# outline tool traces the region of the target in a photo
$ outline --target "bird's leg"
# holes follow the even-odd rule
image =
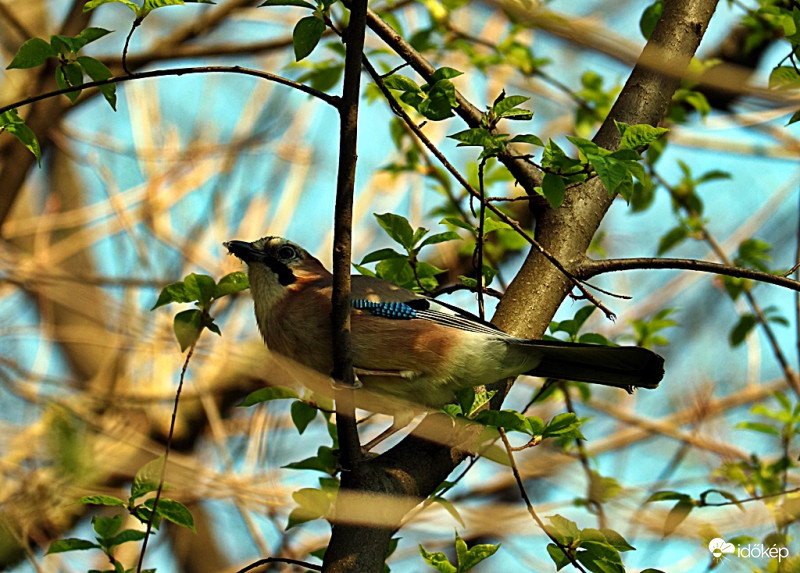
[[[407,379],[411,379],[419,376],[419,372],[411,370],[383,370],[365,369],[354,367],[354,372],[356,376],[374,376],[397,377]]]

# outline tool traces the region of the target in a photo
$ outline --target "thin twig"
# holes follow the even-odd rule
[[[127,64],[127,57],[129,45],[133,34],[136,29],[143,22],[143,16],[135,18],[129,31],[126,37],[123,49],[121,63],[122,67],[124,71],[127,75],[131,75],[131,72]]]
[[[89,82],[76,86],[72,86],[41,94],[0,107],[0,114],[10,110],[25,106],[42,100],[51,98],[68,93],[85,89],[147,78],[213,73],[229,73],[253,76],[293,88],[317,98],[338,109],[340,102],[340,98],[334,95],[330,95],[305,85],[271,73],[238,66],[202,66],[200,67],[185,67],[134,73],[128,75],[109,78],[104,80]]]
[[[664,269],[687,270],[755,280],[787,288],[796,291],[800,291],[800,281],[793,280],[782,276],[747,268],[733,266],[733,265],[690,259],[638,257],[638,258],[606,259],[592,259],[586,258],[578,267],[576,275],[584,279],[611,272],[634,270],[647,270]]]
[[[164,458],[156,494],[150,516],[148,520],[136,572],[141,573],[148,542],[154,521],[157,515],[157,506],[160,499],[164,484],[168,459],[171,448],[174,432],[180,396],[189,362],[195,350],[196,342],[190,346],[190,347],[180,373],[179,384],[175,396],[171,420],[165,448]]]
[[[262,565],[273,563],[284,563],[301,566],[314,571],[322,571],[322,566],[294,559],[286,558],[263,558],[237,571],[237,573],[246,573]]]
[[[510,463],[514,477],[529,513],[537,524],[545,533],[550,539],[567,557],[575,568],[584,573],[586,573],[585,569],[576,561],[570,549],[558,541],[547,529],[544,523],[536,512],[527,494],[520,474],[513,455],[513,450],[503,428],[498,428],[500,435],[508,454]]]
[[[484,286],[483,259],[484,251],[485,214],[486,210],[484,172],[487,158],[485,158],[479,162],[478,172],[480,197],[479,224],[475,250],[477,259],[476,270],[476,275],[478,286],[477,294],[479,317],[483,320],[485,319],[484,296],[483,290]]]
[[[601,501],[594,499],[592,492],[592,488],[594,477],[582,438],[575,438],[576,448],[580,462],[587,479],[587,509],[594,511],[598,519],[598,526],[601,530],[606,527],[606,518]],[[576,414],[571,397],[564,381],[560,381],[559,384],[562,391],[567,409],[571,413]]]

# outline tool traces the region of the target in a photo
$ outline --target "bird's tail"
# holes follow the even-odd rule
[[[608,346],[544,340],[525,340],[519,344],[530,351],[535,347],[536,353],[541,355],[541,360],[537,366],[526,373],[534,376],[559,378],[600,384],[629,390],[634,387],[639,387],[651,389],[656,388],[664,375],[664,359],[659,355],[645,348],[632,346]]]

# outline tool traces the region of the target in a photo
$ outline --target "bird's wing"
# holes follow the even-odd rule
[[[352,278],[352,307],[383,318],[399,320],[410,319],[423,319],[444,326],[472,332],[490,334],[502,337],[508,336],[489,323],[470,313],[452,305],[431,299],[395,285],[384,280],[355,274]]]

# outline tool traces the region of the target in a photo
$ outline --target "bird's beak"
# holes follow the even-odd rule
[[[263,253],[253,247],[252,243],[236,240],[225,242],[222,244],[228,249],[229,253],[235,255],[244,262],[247,263],[253,262],[259,260],[263,255]]]

